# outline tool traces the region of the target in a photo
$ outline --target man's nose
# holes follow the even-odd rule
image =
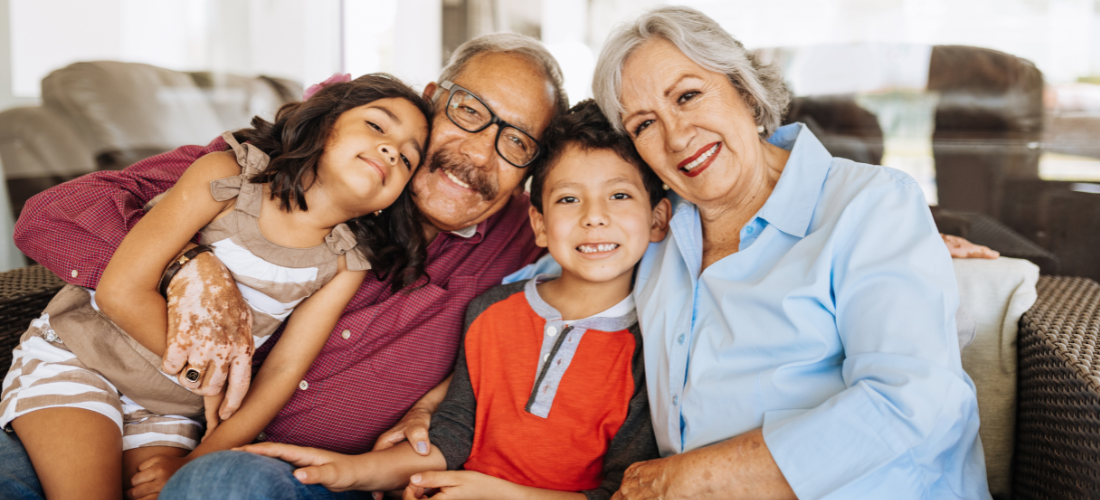
[[[464,139],[459,147],[459,152],[466,156],[471,164],[484,169],[491,164],[496,153],[495,148],[495,142],[499,125],[494,124],[476,133],[469,133]]]
[[[379,153],[383,156],[383,161],[387,162],[391,166],[397,164],[397,158],[398,154],[396,149],[392,145],[386,144],[379,144],[378,149]]]

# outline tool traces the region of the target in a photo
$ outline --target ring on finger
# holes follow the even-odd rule
[[[185,377],[188,381],[193,383],[197,382],[201,379],[202,375],[201,371],[193,367],[189,367],[185,372]]]

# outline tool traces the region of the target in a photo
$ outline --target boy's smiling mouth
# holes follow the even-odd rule
[[[609,252],[617,249],[620,245],[616,243],[588,243],[577,246],[576,249],[580,252],[586,254],[591,254]]]

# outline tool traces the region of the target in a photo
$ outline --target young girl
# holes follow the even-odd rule
[[[210,154],[196,161],[121,243],[104,272],[97,291],[71,286],[64,288],[20,340],[0,398],[0,425],[13,428],[25,447],[48,498],[120,498],[139,467],[143,476],[134,480],[133,499],[155,494],[176,469],[198,456],[251,442],[288,401],[370,268],[381,275],[396,274],[395,288],[413,284],[423,275],[425,245],[411,199],[404,187],[424,158],[431,108],[411,89],[395,79],[374,75],[328,85],[304,101],[283,106],[273,124],[254,117],[251,128],[223,136],[232,151]],[[207,423],[212,429],[201,442],[203,401],[159,369],[166,342],[167,304],[158,285],[166,268],[182,254],[192,258],[209,248],[228,269],[252,312],[233,319],[250,327],[257,348],[290,316],[286,329],[263,365],[238,411],[221,407],[224,422],[217,424],[220,397],[206,398]],[[176,279],[175,287],[202,287],[203,282]],[[199,231],[202,245],[191,249],[190,240]],[[183,316],[180,329],[190,320]]]

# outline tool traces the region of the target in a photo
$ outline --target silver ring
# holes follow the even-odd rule
[[[192,368],[188,368],[185,373],[185,377],[188,381],[192,383],[197,382],[201,379],[202,373],[198,369]]]

